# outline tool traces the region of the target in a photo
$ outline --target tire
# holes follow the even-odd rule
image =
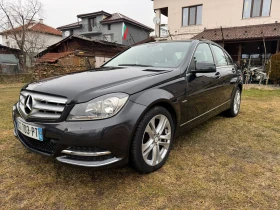
[[[226,112],[226,116],[231,117],[235,117],[239,114],[241,102],[241,91],[239,87],[237,87],[234,91],[233,97],[231,103],[230,107]]]
[[[171,115],[164,107],[157,106],[150,109],[144,116],[141,120],[136,129],[135,134],[132,140],[132,143],[130,151],[130,160],[132,167],[136,169],[139,173],[150,173],[155,171],[162,167],[166,161],[169,155],[172,146],[174,135],[175,126]]]

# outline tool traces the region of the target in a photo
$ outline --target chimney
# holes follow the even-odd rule
[[[43,19],[41,17],[39,20],[39,23],[43,24]]]

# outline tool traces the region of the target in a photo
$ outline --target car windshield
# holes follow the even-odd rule
[[[106,67],[129,66],[155,67],[162,67],[169,68],[178,67],[182,62],[186,56],[191,42],[167,42],[165,43],[154,43],[141,45],[133,47],[124,52],[107,63],[103,66]]]

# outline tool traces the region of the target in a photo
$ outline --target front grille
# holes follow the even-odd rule
[[[19,101],[18,106],[20,112],[23,116],[25,118],[41,118],[49,120],[49,119],[54,120],[60,118],[61,115],[65,107],[68,98],[56,96],[52,96],[40,93],[36,93],[29,91],[23,91],[20,93],[20,97]]]
[[[44,139],[44,141],[42,141],[36,140],[26,136],[19,132],[18,131],[18,135],[21,141],[28,147],[37,151],[49,154],[51,155],[55,153],[57,147],[57,143],[54,140]]]

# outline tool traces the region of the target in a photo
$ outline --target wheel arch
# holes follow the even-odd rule
[[[178,100],[175,100],[173,95],[165,90],[161,89],[153,89],[151,90],[146,90],[148,91],[138,93],[130,97],[130,99],[132,102],[146,106],[145,110],[141,114],[136,122],[131,135],[130,139],[132,140],[134,137],[136,130],[136,129],[140,122],[148,111],[154,107],[159,106],[161,106],[168,110],[172,117],[174,121],[174,125],[175,129],[174,133],[175,133],[180,121],[180,107],[177,101]],[[130,141],[129,149],[128,154],[130,150],[131,148],[131,142],[133,141]]]
[[[240,90],[241,94],[243,90],[243,86],[240,82],[237,86]]]
[[[161,106],[168,110],[170,113],[174,121],[175,129],[176,129],[180,121],[180,107],[178,103],[176,98],[169,92],[163,89],[151,89],[153,90],[148,90],[142,93],[139,93],[131,97],[130,100],[136,103],[146,106],[146,108],[141,115],[138,120],[137,125],[139,122],[148,111],[152,108],[156,106]]]

